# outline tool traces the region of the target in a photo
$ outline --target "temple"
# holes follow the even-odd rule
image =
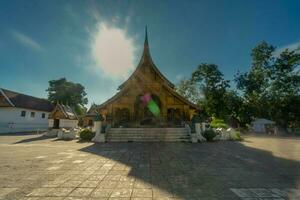
[[[105,123],[109,124],[113,127],[179,127],[183,125],[185,121],[190,121],[192,117],[198,109],[198,106],[189,101],[175,91],[175,86],[161,73],[152,60],[148,41],[147,26],[146,28],[143,52],[139,63],[135,70],[127,80],[119,86],[118,91],[115,95],[100,105],[92,105],[87,114],[84,122],[89,125],[93,125],[93,117],[98,113],[103,116]]]

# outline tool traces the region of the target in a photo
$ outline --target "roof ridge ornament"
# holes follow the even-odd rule
[[[145,27],[145,38],[144,47],[148,47],[149,48],[148,40],[148,36],[147,25]]]
[[[176,87],[159,71],[159,70],[155,65],[152,59],[149,46],[148,38],[148,34],[147,25],[145,27],[145,37],[144,46],[143,50],[142,55],[138,64],[138,65],[135,70],[126,81],[121,84],[118,88],[119,90],[123,88],[128,82],[137,72],[142,66],[149,67],[153,68],[156,73],[172,88]]]

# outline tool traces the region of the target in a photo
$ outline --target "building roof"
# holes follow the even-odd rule
[[[59,112],[64,116],[64,120],[65,119],[77,120],[78,118],[77,114],[76,113],[70,106],[61,104],[59,103],[57,103],[54,109],[50,115],[50,118],[53,118],[53,114],[57,113],[55,112]]]
[[[160,71],[156,66],[153,61],[151,56],[148,41],[148,39],[147,26],[145,32],[145,37],[143,53],[139,63],[135,70],[127,80],[120,85],[118,89],[122,89],[137,73],[142,66],[147,65],[153,68],[156,73],[157,73],[159,77],[161,77],[164,81],[169,87],[173,88],[175,87],[174,84],[169,81]]]
[[[259,118],[255,119],[252,123],[261,124],[273,124],[276,122],[263,118]]]
[[[159,70],[154,63],[151,57],[148,41],[148,39],[147,26],[145,32],[145,37],[143,53],[139,63],[136,69],[135,70],[128,79],[119,86],[119,91],[113,96],[100,105],[92,105],[90,109],[88,110],[87,115],[91,116],[95,115],[97,111],[96,110],[104,107],[108,104],[114,101],[124,93],[124,90],[130,81],[133,77],[137,75],[138,71],[144,66],[150,66],[163,81],[163,86],[175,96],[179,99],[186,103],[193,108],[198,110],[199,108],[197,105],[191,102],[182,96],[174,90],[175,85],[171,83]]]
[[[49,101],[45,99],[35,97],[27,95],[12,91],[6,89],[0,88],[0,107],[15,107],[20,108],[31,109],[41,111],[51,112],[54,108],[50,101]]]
[[[97,109],[99,105],[94,104],[93,103],[87,112],[88,113],[84,116],[95,116],[97,113],[96,109]]]

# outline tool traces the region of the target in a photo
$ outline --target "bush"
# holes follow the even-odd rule
[[[235,132],[231,133],[231,140],[241,141],[242,140],[241,133],[238,131],[233,131]]]
[[[95,135],[95,133],[88,129],[85,129],[80,132],[80,137],[82,140],[91,141],[92,139]]]
[[[213,138],[218,135],[218,133],[211,129],[207,129],[209,130],[205,130],[202,135],[203,135],[204,139],[205,137],[207,141],[213,141]]]
[[[224,128],[224,129],[228,128],[228,125],[223,121],[225,120],[221,119],[213,118],[213,119],[210,125],[212,128]]]

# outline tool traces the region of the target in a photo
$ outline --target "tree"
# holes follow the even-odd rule
[[[275,56],[275,47],[264,42],[262,42],[252,50],[252,62],[250,71],[245,73],[240,73],[236,76],[235,80],[237,84],[237,88],[243,92],[243,97],[244,107],[249,115],[253,117],[262,117],[271,119],[276,121],[276,123],[286,130],[287,127],[293,125],[300,125],[300,75],[299,71],[300,61],[300,54],[294,51],[284,50],[279,56]]]
[[[225,99],[225,103],[228,115],[232,118],[238,121],[239,126],[245,127],[245,126],[251,122],[251,116],[248,109],[247,104],[245,104],[243,97],[239,96],[237,92],[233,90],[230,90],[226,92],[224,99]]]
[[[48,89],[46,90],[48,93],[48,100],[52,102],[54,104],[58,102],[73,107],[78,114],[83,114],[85,111],[84,105],[88,104],[88,100],[86,97],[85,87],[78,83],[74,83],[66,80],[66,78],[60,78],[62,79],[54,80],[50,80]]]
[[[294,124],[300,126],[300,69],[299,71],[300,63],[300,54],[294,51],[290,51],[286,48],[279,56],[276,60],[271,70],[271,80],[270,91],[271,95],[270,100],[272,103],[270,107],[271,112],[274,120],[285,130],[288,126]]]
[[[197,69],[197,70],[192,73],[192,82],[198,85],[200,89],[204,96],[204,98],[203,102],[201,102],[208,114],[219,118],[223,118],[228,114],[226,108],[226,103],[224,98],[226,93],[226,91],[229,86],[229,82],[228,80],[224,80],[223,75],[219,70],[217,65],[213,64],[209,64],[203,63],[205,64],[200,64]]]
[[[267,44],[266,42],[262,42],[253,49],[251,54],[252,58],[252,62],[250,71],[245,73],[238,73],[235,79],[237,84],[237,88],[243,92],[245,100],[249,109],[249,114],[258,117],[264,117],[269,118],[270,116],[267,108],[269,107],[268,102],[269,94],[268,89],[270,85],[270,79],[271,69],[274,62],[274,56],[273,56],[275,48],[271,45]]]
[[[176,91],[184,97],[190,101],[196,104],[198,104],[201,99],[201,94],[197,86],[191,80],[187,79],[181,79],[176,87]]]

